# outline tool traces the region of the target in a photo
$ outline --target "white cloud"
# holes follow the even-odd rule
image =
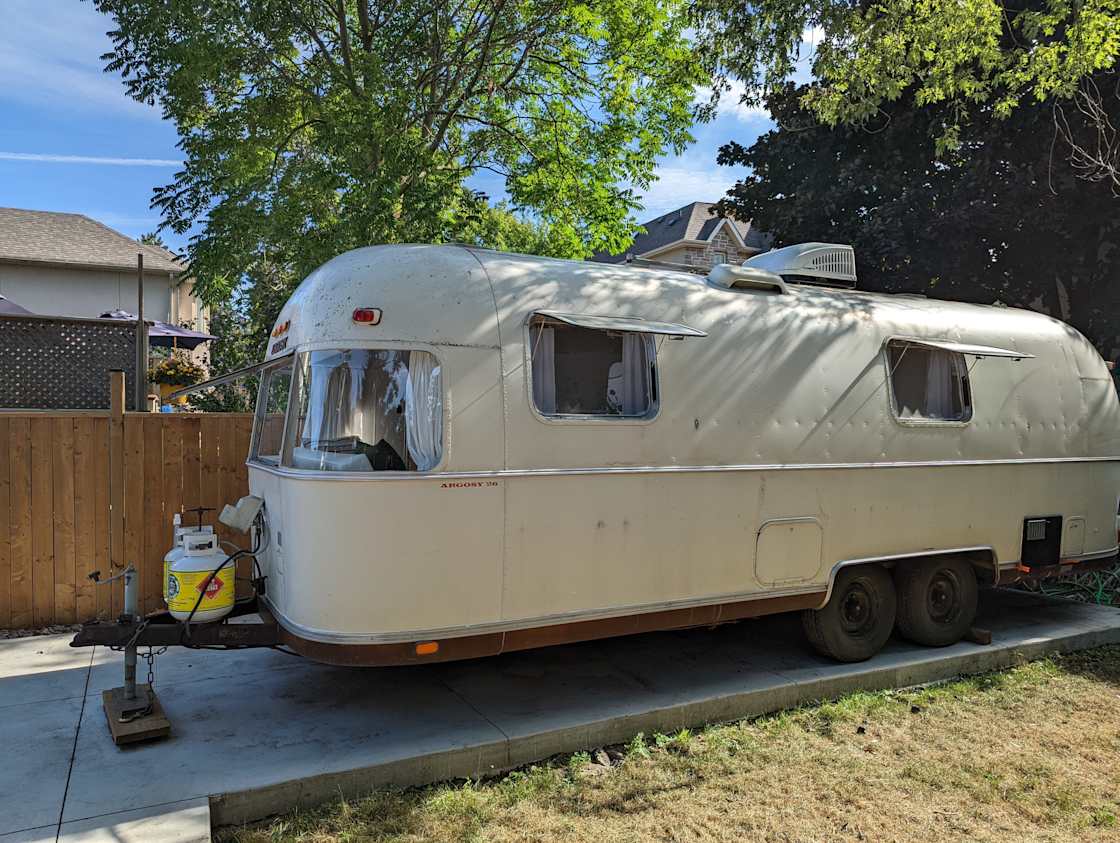
[[[80,3],[75,0],[4,0],[4,24],[0,31],[0,100],[13,100],[47,109],[62,111],[113,111],[139,117],[160,118],[160,110],[137,102],[127,96],[118,75],[104,73],[100,55],[109,50],[112,44],[106,33],[113,27],[113,19],[96,11],[91,3]]]
[[[86,164],[121,166],[160,167],[177,167],[182,165],[182,161],[171,159],[128,158],[72,155],[29,153],[8,152],[0,151],[0,160],[59,163]]]
[[[639,220],[649,219],[694,201],[718,201],[736,181],[735,174],[727,168],[670,165],[659,167],[656,172],[657,179],[641,197],[644,213]]]
[[[755,121],[766,121],[770,119],[770,114],[764,107],[742,102],[747,92],[746,86],[740,80],[728,80],[724,89],[720,93],[720,97],[716,113],[717,118],[732,117],[744,123]],[[712,87],[698,86],[694,92],[694,104],[699,105],[704,105],[711,101]]]

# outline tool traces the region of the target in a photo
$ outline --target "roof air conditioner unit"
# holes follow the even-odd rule
[[[857,280],[854,249],[851,245],[819,243],[802,243],[770,251],[755,256],[744,262],[743,267],[762,269],[782,276],[785,280],[855,289]]]

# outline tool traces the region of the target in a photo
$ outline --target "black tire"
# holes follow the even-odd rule
[[[978,604],[978,584],[975,569],[967,560],[959,557],[938,557],[912,562],[900,562],[895,569],[896,590],[898,595],[898,612],[897,625],[899,633],[909,641],[926,646],[948,646],[960,640],[974,623]]]
[[[863,566],[844,568],[836,576],[829,601],[821,610],[807,610],[802,613],[802,623],[809,642],[821,654],[842,662],[857,662],[869,659],[880,650],[889,638],[895,624],[897,604],[894,584],[888,571],[879,565],[870,564]]]

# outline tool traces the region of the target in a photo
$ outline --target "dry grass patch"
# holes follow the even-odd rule
[[[372,796],[286,816],[256,827],[229,831],[224,838],[239,843],[377,841],[717,841],[740,840],[789,841],[910,840],[1087,841],[1120,840],[1120,646],[1025,665],[1011,670],[920,689],[855,694],[837,701],[698,732],[637,739],[613,754],[618,761],[607,767],[581,752],[485,782],[468,782]]]

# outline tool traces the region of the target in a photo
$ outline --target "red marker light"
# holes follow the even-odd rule
[[[354,321],[361,324],[376,325],[381,321],[382,311],[378,308],[356,308],[353,312],[352,317]]]

